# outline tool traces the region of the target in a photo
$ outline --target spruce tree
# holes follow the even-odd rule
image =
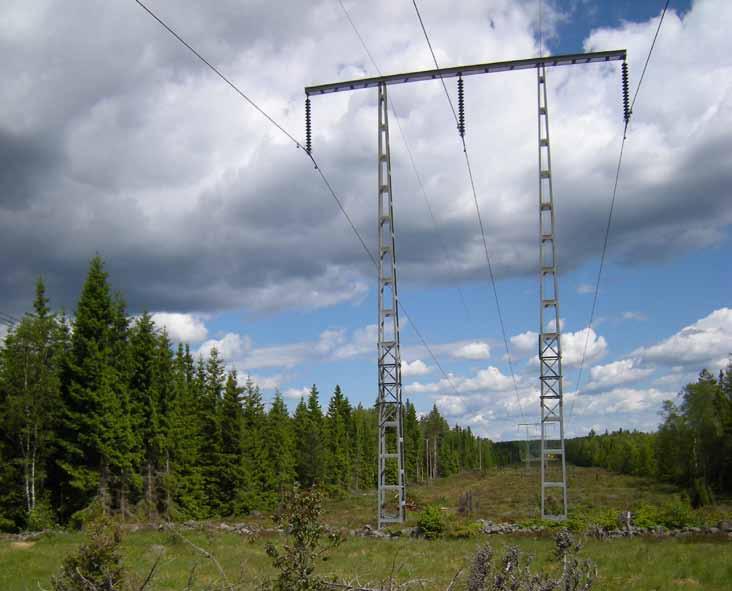
[[[216,514],[221,510],[220,503],[222,495],[220,477],[220,456],[222,447],[221,426],[221,405],[224,389],[225,371],[224,364],[216,348],[212,348],[202,373],[203,362],[199,362],[198,375],[199,387],[203,386],[200,395],[200,412],[203,446],[201,456],[201,460],[207,504],[212,514]]]
[[[180,513],[185,517],[201,518],[207,514],[203,471],[201,457],[204,444],[202,436],[202,415],[194,363],[188,347],[178,346],[173,368],[173,380],[175,392],[169,414],[169,428],[167,435],[166,447],[170,455],[170,464],[165,487],[171,491],[172,502],[167,509],[170,516]]]
[[[296,453],[295,442],[292,420],[289,416],[282,394],[277,390],[268,414],[264,434],[264,442],[273,473],[271,491],[275,493],[281,498],[283,494],[291,488],[295,480]]]
[[[244,388],[243,406],[244,420],[243,443],[243,465],[249,479],[249,493],[246,500],[247,509],[254,509],[267,504],[266,493],[273,489],[274,474],[264,440],[264,430],[266,426],[266,416],[260,388],[249,378]]]
[[[351,409],[350,404],[342,392],[340,386],[336,385],[334,392],[330,400],[325,422],[325,438],[326,444],[325,457],[327,482],[338,487],[346,488],[350,485],[351,466]]]
[[[420,451],[423,447],[421,443],[422,439],[415,406],[407,399],[405,407],[404,418],[404,449],[406,478],[408,482],[415,482],[417,479],[417,467],[421,458]]]
[[[241,401],[242,391],[238,383],[236,371],[230,371],[227,376],[221,407],[221,449],[219,471],[221,491],[221,511],[225,514],[234,514],[240,511],[239,501],[242,497],[246,489],[245,474],[245,467],[242,461],[243,447],[244,418]]]
[[[173,491],[170,478],[172,473],[170,441],[174,415],[177,404],[176,398],[178,391],[174,374],[174,359],[171,342],[164,328],[156,338],[156,349],[154,387],[157,396],[158,430],[158,456],[156,464],[157,471],[155,475],[156,495],[158,499],[158,510],[169,516],[171,511]]]
[[[160,468],[163,452],[164,440],[161,424],[160,402],[158,388],[163,384],[157,379],[158,367],[158,342],[154,324],[150,315],[146,311],[136,322],[131,331],[130,340],[130,395],[133,425],[137,447],[142,459],[142,479],[144,483],[144,497],[147,515],[156,514],[158,506],[156,476]]]
[[[126,479],[132,473],[134,444],[128,410],[125,377],[125,324],[122,319],[123,309],[119,301],[113,302],[102,259],[98,255],[92,259],[77,308],[71,342],[61,390],[63,409],[57,441],[61,451],[56,461],[63,474],[58,490],[57,504],[63,516],[67,516],[89,504],[94,497],[98,497],[103,508],[109,510],[115,491],[118,505],[124,508],[125,492],[123,488]]]

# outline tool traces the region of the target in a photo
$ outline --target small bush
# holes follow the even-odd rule
[[[429,505],[420,513],[417,524],[423,536],[427,539],[436,539],[444,535],[447,528],[447,522],[440,508],[435,505]]]
[[[127,575],[123,567],[119,548],[121,540],[119,528],[115,525],[106,516],[99,516],[87,525],[87,539],[74,554],[70,555],[64,560],[60,573],[52,578],[52,587],[54,591],[122,591],[126,589]]]
[[[659,516],[660,524],[670,528],[679,528],[698,524],[698,519],[688,502],[681,501],[677,501],[666,504],[662,507]]]
[[[55,524],[55,517],[50,505],[47,501],[41,501],[43,502],[38,502],[28,517],[27,528],[32,531],[39,531],[53,528]]]
[[[326,560],[328,551],[340,543],[341,539],[337,534],[328,533],[325,526],[320,522],[322,511],[322,494],[315,490],[302,492],[297,486],[291,496],[284,501],[280,511],[274,517],[275,522],[286,529],[288,533],[288,540],[280,549],[270,542],[266,546],[266,553],[272,560],[273,565],[279,572],[278,578],[265,583],[260,589],[270,591],[322,591],[327,588],[322,578],[314,573],[317,560]]]

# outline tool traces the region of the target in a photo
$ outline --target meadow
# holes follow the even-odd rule
[[[216,565],[196,548],[204,549],[217,559],[229,583],[242,590],[254,590],[274,572],[265,551],[266,542],[282,543],[283,537],[276,534],[245,536],[221,530],[214,521],[206,529],[182,532],[147,530],[126,533],[122,546],[123,562],[141,583],[158,557],[158,570],[147,590],[210,590],[225,581]],[[458,571],[466,571],[477,548],[488,541],[497,553],[514,544],[534,557],[534,564],[552,570],[558,567],[551,561],[552,541],[550,532],[533,535],[480,536],[467,539],[442,539],[431,541],[413,538],[382,539],[347,537],[317,569],[334,580],[355,582],[378,589],[390,575],[398,582],[415,581],[425,591],[444,591]],[[582,555],[595,561],[600,572],[594,589],[607,591],[689,589],[719,591],[732,589],[732,541],[725,535],[670,538],[638,538],[603,541],[584,538]],[[495,471],[484,477],[462,475],[411,488],[410,498],[419,505],[436,504],[456,519],[474,520],[478,518],[519,522],[536,518],[535,476],[518,466]],[[57,531],[28,542],[10,538],[0,541],[0,589],[7,591],[49,589],[51,576],[58,570],[64,557],[75,549],[84,537],[80,532]],[[601,507],[609,511],[628,509],[640,503],[663,503],[678,497],[678,491],[652,481],[614,474],[595,468],[572,468],[570,483],[574,510]],[[327,503],[324,516],[327,523],[340,528],[357,528],[373,521],[375,500],[372,492],[350,495]],[[457,517],[458,498],[470,489],[474,497],[474,515]],[[706,514],[709,519],[732,514],[728,505],[721,505]],[[261,515],[244,521],[261,526],[272,524],[267,516]],[[414,524],[416,513],[411,513],[409,521]]]

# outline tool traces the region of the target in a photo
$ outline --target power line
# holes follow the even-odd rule
[[[390,96],[388,101],[396,122],[400,136],[404,144],[413,170],[435,231],[443,251],[445,258],[452,268],[453,272],[457,274],[457,270],[453,260],[450,256],[443,234],[439,231],[437,222],[420,173],[416,165],[415,159],[406,135],[402,127],[400,119],[392,97]],[[339,4],[371,63],[379,76],[383,76],[382,72],[375,60],[364,39],[344,4],[342,0],[338,0]],[[455,286],[469,322],[472,317],[462,290],[459,286]]]
[[[666,0],[658,25],[643,68],[638,84],[631,103],[630,109],[631,113],[637,97],[653,52],[666,12],[670,3],[670,0]]]
[[[583,349],[575,390],[575,394],[570,407],[569,418],[571,419],[575,403],[579,393],[590,335],[597,307],[600,285],[605,263],[615,204],[628,128],[633,112],[633,107],[635,103],[646,73],[670,0],[666,0],[647,56],[633,97],[625,124],[616,171],[611,200],[605,232],[598,274],[596,279],[592,306]]]
[[[235,84],[186,41],[171,27],[140,0],[133,0],[176,39],[209,68],[251,106],[299,148],[303,148],[300,142]],[[340,210],[348,222],[366,254],[374,265],[378,267],[376,259],[362,237],[322,169],[312,154],[303,149],[303,153],[309,158],[327,189],[337,204]],[[418,329],[401,302],[397,303],[435,364],[451,386],[457,396],[457,392],[448,374],[445,372],[431,348]]]
[[[518,387],[513,366],[512,356],[499,299],[493,268],[489,254],[485,230],[480,210],[477,192],[464,136],[460,134],[461,141],[471,188],[478,219],[487,263],[499,321],[507,357],[508,364],[511,375],[515,393],[522,417],[526,416],[518,392]],[[416,0],[412,0],[416,13],[436,69],[439,73],[440,67],[418,6]],[[444,78],[440,75],[444,92],[456,123],[459,128],[460,122],[449,93],[446,86]]]

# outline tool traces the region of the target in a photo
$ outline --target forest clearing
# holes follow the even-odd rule
[[[534,565],[551,571],[558,566],[551,561],[551,530],[535,534],[488,535],[472,533],[460,538],[447,537],[431,540],[410,537],[374,538],[348,535],[315,570],[326,579],[357,583],[377,589],[385,588],[391,575],[396,583],[415,582],[414,589],[444,591],[460,569],[464,574],[476,549],[488,540],[498,554],[513,544],[535,558]],[[122,561],[141,582],[157,559],[162,556],[151,589],[211,589],[223,583],[216,566],[188,542],[212,554],[238,590],[254,590],[275,573],[264,545],[283,537],[273,533],[240,534],[234,528],[242,524],[212,520],[187,528],[175,525],[169,530],[129,528],[122,541]],[[721,532],[716,535],[647,536],[602,540],[580,535],[583,547],[579,554],[596,562],[598,573],[595,588],[610,591],[630,589],[684,589],[727,590],[732,579],[732,538]],[[522,465],[493,470],[484,476],[465,474],[439,479],[431,485],[414,486],[414,497],[420,505],[438,505],[463,525],[482,518],[500,522],[526,523],[536,516],[536,469],[528,474]],[[74,551],[84,536],[79,532],[56,531],[23,542],[7,537],[0,542],[0,589],[14,591],[48,588],[51,576],[58,571],[65,556]],[[635,477],[614,474],[602,469],[570,467],[573,501],[578,506],[613,514],[648,503],[659,505],[677,500],[679,491],[674,487]],[[373,520],[374,492],[370,491],[324,503],[324,520],[335,529],[354,530]],[[699,510],[698,518],[710,523],[732,515],[731,505],[719,504],[713,510]],[[461,495],[470,490],[475,491],[475,514],[461,517],[458,511]],[[272,529],[270,517],[263,514],[245,520],[248,532]],[[415,525],[420,511],[408,513],[407,527]],[[173,533],[178,526],[186,541]]]

